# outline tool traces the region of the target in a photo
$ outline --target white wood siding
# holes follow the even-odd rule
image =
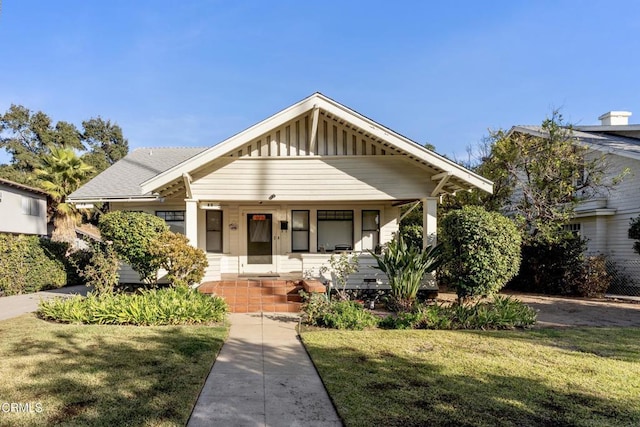
[[[359,268],[358,272],[352,273],[348,279],[346,289],[389,289],[388,280],[385,274],[373,267],[377,264],[374,258],[368,253],[358,253],[359,258],[358,262]],[[331,283],[337,287],[337,281],[330,269],[330,254],[302,254],[303,266],[305,277],[310,277],[321,281],[324,283]],[[432,274],[426,275],[422,288],[433,288],[434,280]],[[323,266],[329,268],[327,272],[320,274],[320,270]]]
[[[46,196],[37,194],[1,184],[0,187],[0,232],[22,234],[47,235],[47,209]],[[36,210],[31,213],[36,213],[36,215],[23,212],[23,199],[24,203],[31,204],[31,208]]]
[[[581,222],[581,235],[588,239],[588,254],[605,254],[629,275],[636,279],[640,284],[640,256],[633,251],[633,241],[628,236],[629,222],[640,215],[640,161],[623,157],[613,154],[606,154],[605,159],[608,179],[618,176],[626,169],[631,172],[624,177],[622,182],[609,192],[604,192],[598,195],[607,199],[606,209],[615,209],[615,214],[608,216],[598,216],[594,215],[576,219],[575,222]]]
[[[271,158],[267,159],[225,159],[215,162],[209,170],[194,176],[192,188],[194,198],[219,201],[266,201],[273,194],[277,201],[371,200],[397,200],[428,197],[435,186],[429,175],[424,170],[397,156],[369,156],[360,158],[352,157],[290,159]]]
[[[614,188],[611,192],[603,194],[603,196],[608,197],[608,202],[607,207],[617,209],[617,214],[624,214],[630,211],[637,212],[640,207],[640,161],[621,157],[617,155],[609,154],[605,158],[607,166],[607,176],[612,177],[620,175],[626,168],[631,172],[624,177],[623,181]]]

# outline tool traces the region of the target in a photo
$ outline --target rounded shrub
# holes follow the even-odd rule
[[[101,216],[98,224],[103,240],[112,242],[114,249],[120,258],[134,269],[140,276],[141,280],[150,283],[155,283],[157,279],[157,273],[159,266],[154,255],[150,252],[153,241],[169,230],[169,228],[163,219],[146,213],[136,212],[114,211]]]
[[[167,278],[172,285],[186,287],[200,282],[204,276],[208,262],[205,253],[200,249],[190,245],[186,236],[168,231],[163,233],[157,238],[152,241],[150,245],[150,253],[161,267],[167,271]]]
[[[455,289],[459,299],[471,298],[494,295],[513,277],[518,273],[521,257],[520,252],[521,236],[513,222],[499,213],[487,211],[478,206],[467,206],[462,209],[450,212],[444,216],[440,223],[441,229],[439,236],[443,246],[444,262],[439,276],[443,282]]]

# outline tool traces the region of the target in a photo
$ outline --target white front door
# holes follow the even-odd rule
[[[276,239],[274,223],[274,212],[258,209],[242,212],[243,229],[240,238],[244,241],[240,244],[243,249],[240,259],[240,269],[242,274],[275,274],[277,270],[276,265]]]

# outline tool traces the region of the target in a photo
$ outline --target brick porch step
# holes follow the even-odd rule
[[[295,313],[301,310],[301,298],[298,292],[303,287],[299,281],[281,280],[220,280],[222,281],[205,282],[197,288],[201,293],[217,295],[225,299],[231,312],[239,313],[252,312],[282,312]]]

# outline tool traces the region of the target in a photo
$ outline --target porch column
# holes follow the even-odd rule
[[[191,246],[198,247],[198,201],[193,199],[186,199],[185,202],[186,206],[185,213],[185,236],[189,239],[189,243]]]
[[[423,248],[437,243],[437,208],[438,198],[429,197],[429,198],[422,199],[423,209]]]

